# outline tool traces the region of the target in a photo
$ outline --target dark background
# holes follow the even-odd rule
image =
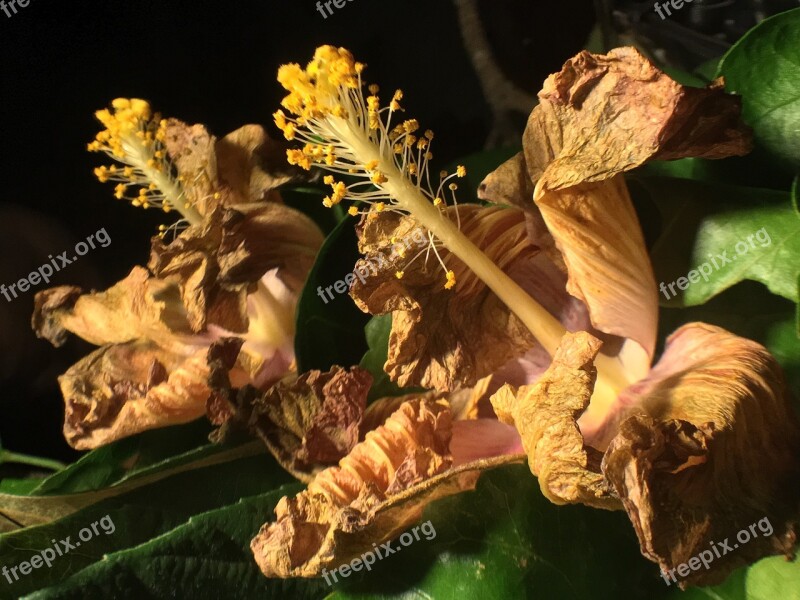
[[[437,160],[442,164],[482,148],[493,121],[463,45],[453,5],[449,0],[401,1],[353,0],[324,20],[312,0],[193,2],[187,0],[119,2],[33,0],[10,19],[0,12],[0,59],[2,146],[0,198],[0,283],[11,284],[59,253],[103,227],[111,238],[110,246],[93,250],[58,274],[49,285],[75,285],[102,290],[124,277],[135,264],[146,264],[150,239],[159,224],[172,222],[164,213],[140,210],[113,198],[111,184],[99,184],[91,173],[101,158],[84,150],[99,128],[92,114],[118,96],[146,98],[161,114],[204,124],[218,137],[246,123],[260,123],[275,136],[271,118],[283,95],[274,77],[282,62],[307,62],[318,44],[344,45],[368,65],[367,78],[387,89],[404,88],[406,111],[436,131]],[[0,295],[0,437],[6,449],[68,460],[76,457],[61,437],[63,406],[56,378],[92,347],[77,339],[58,349],[35,337],[29,326],[34,294],[47,286],[41,285],[9,303]],[[534,94],[545,77],[583,47],[595,20],[591,0],[481,0],[480,12],[497,58],[509,78]]]

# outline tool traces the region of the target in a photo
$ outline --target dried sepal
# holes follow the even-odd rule
[[[209,415],[215,424],[228,426],[237,425],[260,437],[281,465],[301,481],[310,482],[318,471],[337,462],[349,453],[359,441],[359,435],[372,376],[356,366],[348,370],[334,366],[328,372],[312,371],[298,375],[289,375],[263,392],[249,385],[239,389],[233,389],[228,373],[236,366],[241,340],[229,338],[213,345],[209,351],[210,378],[213,394],[209,402]]]
[[[598,340],[585,332],[565,335],[548,369],[534,385],[521,387],[517,391],[507,384],[492,396],[491,401],[500,421],[516,426],[520,434],[532,473],[538,477],[541,491],[554,504],[580,503],[606,509],[618,509],[622,506],[605,481],[600,469],[601,453],[586,445],[577,424],[577,420],[587,407],[593,392],[596,373],[593,363],[601,344]]]
[[[447,403],[443,401],[414,400],[404,403],[382,426],[368,434],[339,465],[321,472],[305,491],[293,498],[283,498],[276,507],[276,521],[264,525],[252,542],[251,548],[263,573],[270,577],[315,577],[325,569],[333,569],[372,548],[372,543],[381,543],[394,537],[420,518],[425,505],[436,499],[473,488],[481,471],[497,465],[519,460],[519,457],[505,457],[473,462],[454,469],[448,448],[451,435],[451,421]]]
[[[713,562],[711,569],[694,572],[681,583],[703,585],[721,582],[733,569],[773,553],[791,554],[797,539],[800,499],[800,427],[790,404],[779,365],[764,347],[713,326],[696,323],[683,326],[668,339],[666,352],[648,377],[623,394],[622,404],[636,407],[628,418],[623,420],[604,457],[603,471],[624,504],[636,530],[644,554],[668,571],[710,547],[710,542],[733,538],[738,532],[767,517],[774,531],[771,535],[759,535]]]

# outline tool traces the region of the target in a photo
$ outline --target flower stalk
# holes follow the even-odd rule
[[[288,140],[299,139],[306,143],[302,149],[288,151],[288,161],[309,170],[313,164],[335,173],[350,175],[359,181],[348,186],[328,175],[324,180],[334,190],[322,203],[329,208],[346,199],[360,203],[348,209],[351,215],[361,214],[371,218],[386,209],[410,215],[429,232],[433,251],[446,273],[446,290],[456,285],[455,276],[438,254],[437,245],[442,246],[465,263],[520,319],[552,357],[566,331],[562,324],[509,277],[445,215],[446,203],[442,197],[446,186],[452,193],[458,188],[451,178],[465,176],[466,170],[460,166],[454,174],[441,173],[436,193],[430,185],[429,160],[434,157],[429,148],[434,135],[429,130],[419,137],[414,134],[420,128],[416,120],[406,120],[392,127],[396,113],[401,111],[402,90],[397,90],[388,106],[381,108],[377,86],[369,85],[370,96],[363,98],[361,74],[365,65],[356,62],[346,49],[324,46],[317,49],[314,57],[305,70],[296,64],[285,65],[279,70],[278,79],[288,92],[281,105],[296,117],[287,116],[281,109],[274,114],[276,124]],[[614,400],[617,392],[627,386],[628,379],[620,362],[614,358],[601,355],[595,363],[598,369],[598,394],[606,403]]]

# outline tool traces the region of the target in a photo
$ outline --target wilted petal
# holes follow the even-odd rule
[[[520,434],[532,473],[537,476],[543,494],[554,504],[581,503],[600,508],[618,509],[621,505],[605,481],[600,470],[600,453],[586,446],[577,424],[578,417],[586,410],[592,395],[596,373],[593,363],[601,342],[584,332],[564,336],[548,370],[535,384],[515,390],[507,384],[490,399],[499,419],[516,427]]]
[[[205,357],[206,349],[201,346],[191,355],[180,355],[167,352],[150,342],[131,342],[101,347],[74,365],[59,379],[66,408],[64,435],[69,444],[80,450],[90,449],[152,428],[184,423],[203,416],[209,391],[206,382],[208,374]]]
[[[415,385],[445,391],[474,386],[479,380],[538,345],[528,330],[504,303],[459,260],[443,248],[438,251],[459,282],[451,291],[443,290],[444,276],[432,259],[427,268],[422,257],[409,264],[409,259],[425,249],[425,243],[411,246],[405,259],[393,253],[393,240],[409,239],[414,227],[413,220],[390,214],[367,222],[361,233],[361,249],[366,257],[357,264],[357,271],[364,273],[377,272],[353,283],[351,294],[360,308],[373,314],[393,313],[386,372],[402,386]],[[516,208],[458,206],[461,225],[461,231],[509,275],[567,327],[581,328],[588,326],[585,318],[581,318],[581,306],[565,292],[566,276],[550,263],[528,237],[523,213]],[[398,280],[395,275],[397,271],[404,271],[403,278]]]
[[[523,153],[511,159],[484,180],[479,193],[483,199],[520,206],[525,210],[530,236],[554,265],[568,272],[567,291],[587,306],[595,330],[622,338],[624,345],[604,338],[604,353],[618,356],[633,381],[645,375],[655,348],[657,301],[654,278],[636,215],[620,174],[653,159],[670,159],[688,156],[714,158],[745,154],[750,148],[749,132],[739,119],[740,99],[726,94],[718,84],[706,89],[687,88],[671,80],[633,48],[617,48],[605,56],[582,52],[567,62],[561,71],[548,78],[539,94],[540,102],[530,115],[523,139]]]
[[[214,393],[209,405],[212,421],[219,425],[232,420],[260,437],[283,467],[303,481],[310,482],[316,472],[327,466],[335,464],[352,450],[359,441],[359,432],[372,379],[369,373],[357,367],[347,370],[336,366],[327,372],[311,371],[298,376],[292,374],[263,392],[251,386],[233,390],[228,374],[236,363],[241,340],[229,339],[213,345],[209,352],[210,380]]]
[[[791,552],[796,540],[800,475],[800,427],[790,405],[780,367],[764,347],[713,326],[697,323],[682,327],[670,337],[663,357],[647,379],[626,391],[621,402],[629,407],[635,404],[632,415],[624,421],[603,458],[603,471],[621,498],[637,532],[643,553],[668,571],[711,547],[711,541],[734,540],[737,533],[766,518],[774,530],[771,536],[762,531],[736,549],[714,559],[710,569],[694,572],[683,580],[691,584],[712,584],[722,580],[734,569],[770,554]]]
[[[526,162],[531,180],[549,191],[585,183],[602,181],[641,165],[652,159],[674,159],[684,157],[720,158],[746,154],[751,148],[750,132],[740,121],[740,98],[726,94],[718,83],[706,89],[684,87],[660,71],[633,47],[612,49],[606,56],[583,51],[565,63],[561,71],[548,77],[539,93],[540,102],[531,113],[523,141]]]
[[[283,498],[276,508],[276,522],[264,525],[250,546],[263,573],[271,577],[315,577],[324,569],[334,569],[364,552],[372,549],[372,543],[381,543],[393,538],[419,519],[425,506],[433,500],[474,487],[481,470],[519,459],[506,457],[470,463],[458,468],[451,468],[452,460],[448,450],[451,434],[450,414],[446,402],[419,400],[404,403],[381,427],[369,433],[339,465],[322,471],[304,492],[293,498]]]
[[[276,203],[259,203],[234,209],[218,208],[200,224],[190,227],[168,244],[158,238],[153,239],[149,268],[159,278],[175,277],[180,281],[182,298],[195,331],[199,331],[212,324],[236,333],[248,331],[247,294],[256,290],[256,284],[269,270],[276,269],[279,278],[297,295],[324,239],[320,230],[310,219],[298,211]],[[286,321],[286,315],[281,314],[278,319]]]
[[[219,263],[221,281],[228,286],[260,279],[268,270],[277,269],[277,276],[294,292],[299,294],[324,239],[321,230],[308,216],[282,204],[266,203],[238,207],[234,210],[225,210],[222,227],[223,233],[218,250],[217,259]]]
[[[592,324],[596,329],[626,340],[619,354],[624,367],[634,381],[647,373],[654,352],[657,332],[658,306],[656,283],[640,226],[622,175],[618,175],[610,180],[598,183],[584,183],[556,191],[547,191],[535,200],[563,256],[569,275],[566,291],[587,305]]]
[[[220,206],[231,206],[266,201],[280,201],[280,196],[274,189],[289,181],[308,178],[302,170],[287,164],[285,158],[285,146],[283,142],[271,139],[259,125],[245,125],[219,140],[210,134],[202,124],[191,125],[169,118],[164,143],[170,158],[180,175],[186,200],[194,206],[201,215],[207,215]]]
[[[46,339],[58,347],[66,340],[67,332],[71,332],[96,345],[120,343],[142,338],[156,340],[165,348],[176,348],[180,346],[177,336],[191,334],[178,294],[178,286],[176,280],[166,281],[153,279],[146,270],[136,266],[126,278],[105,291],[82,295],[80,288],[64,286],[39,292],[35,298],[35,309],[32,321],[38,336]]]
[[[286,146],[283,142],[270,138],[260,125],[245,125],[217,141],[215,145],[218,184],[221,189],[230,191],[230,196],[223,201],[228,205],[267,201],[280,201],[279,195],[272,191],[279,186],[291,181],[307,179],[307,174],[301,169],[286,162]]]

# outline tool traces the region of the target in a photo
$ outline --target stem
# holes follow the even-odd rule
[[[144,146],[134,137],[132,138],[123,138],[123,148],[132,165],[144,173],[147,179],[155,184],[174,209],[178,211],[190,225],[199,225],[202,221],[202,216],[191,204],[187,209],[183,191],[179,185],[167,174],[147,165],[152,156]]]
[[[525,325],[552,358],[566,330],[561,323],[506,274],[479,248],[460,231],[453,222],[446,218],[414,184],[403,175],[390,155],[382,154],[378,148],[349,127],[346,121],[333,118],[336,130],[341,140],[351,147],[360,164],[365,164],[373,160],[378,160],[380,171],[388,178],[382,187],[395,201],[400,209],[409,212],[418,223],[429,230],[446,246],[449,251],[463,261],[506,305]],[[603,391],[602,397],[617,397],[611,391],[619,392],[631,383],[621,362],[615,357],[599,354],[595,361],[597,372],[597,387]]]
[[[0,453],[0,464],[7,463],[14,463],[57,471],[63,469],[66,465],[58,461],[51,459],[26,455],[13,452],[3,449]]]

